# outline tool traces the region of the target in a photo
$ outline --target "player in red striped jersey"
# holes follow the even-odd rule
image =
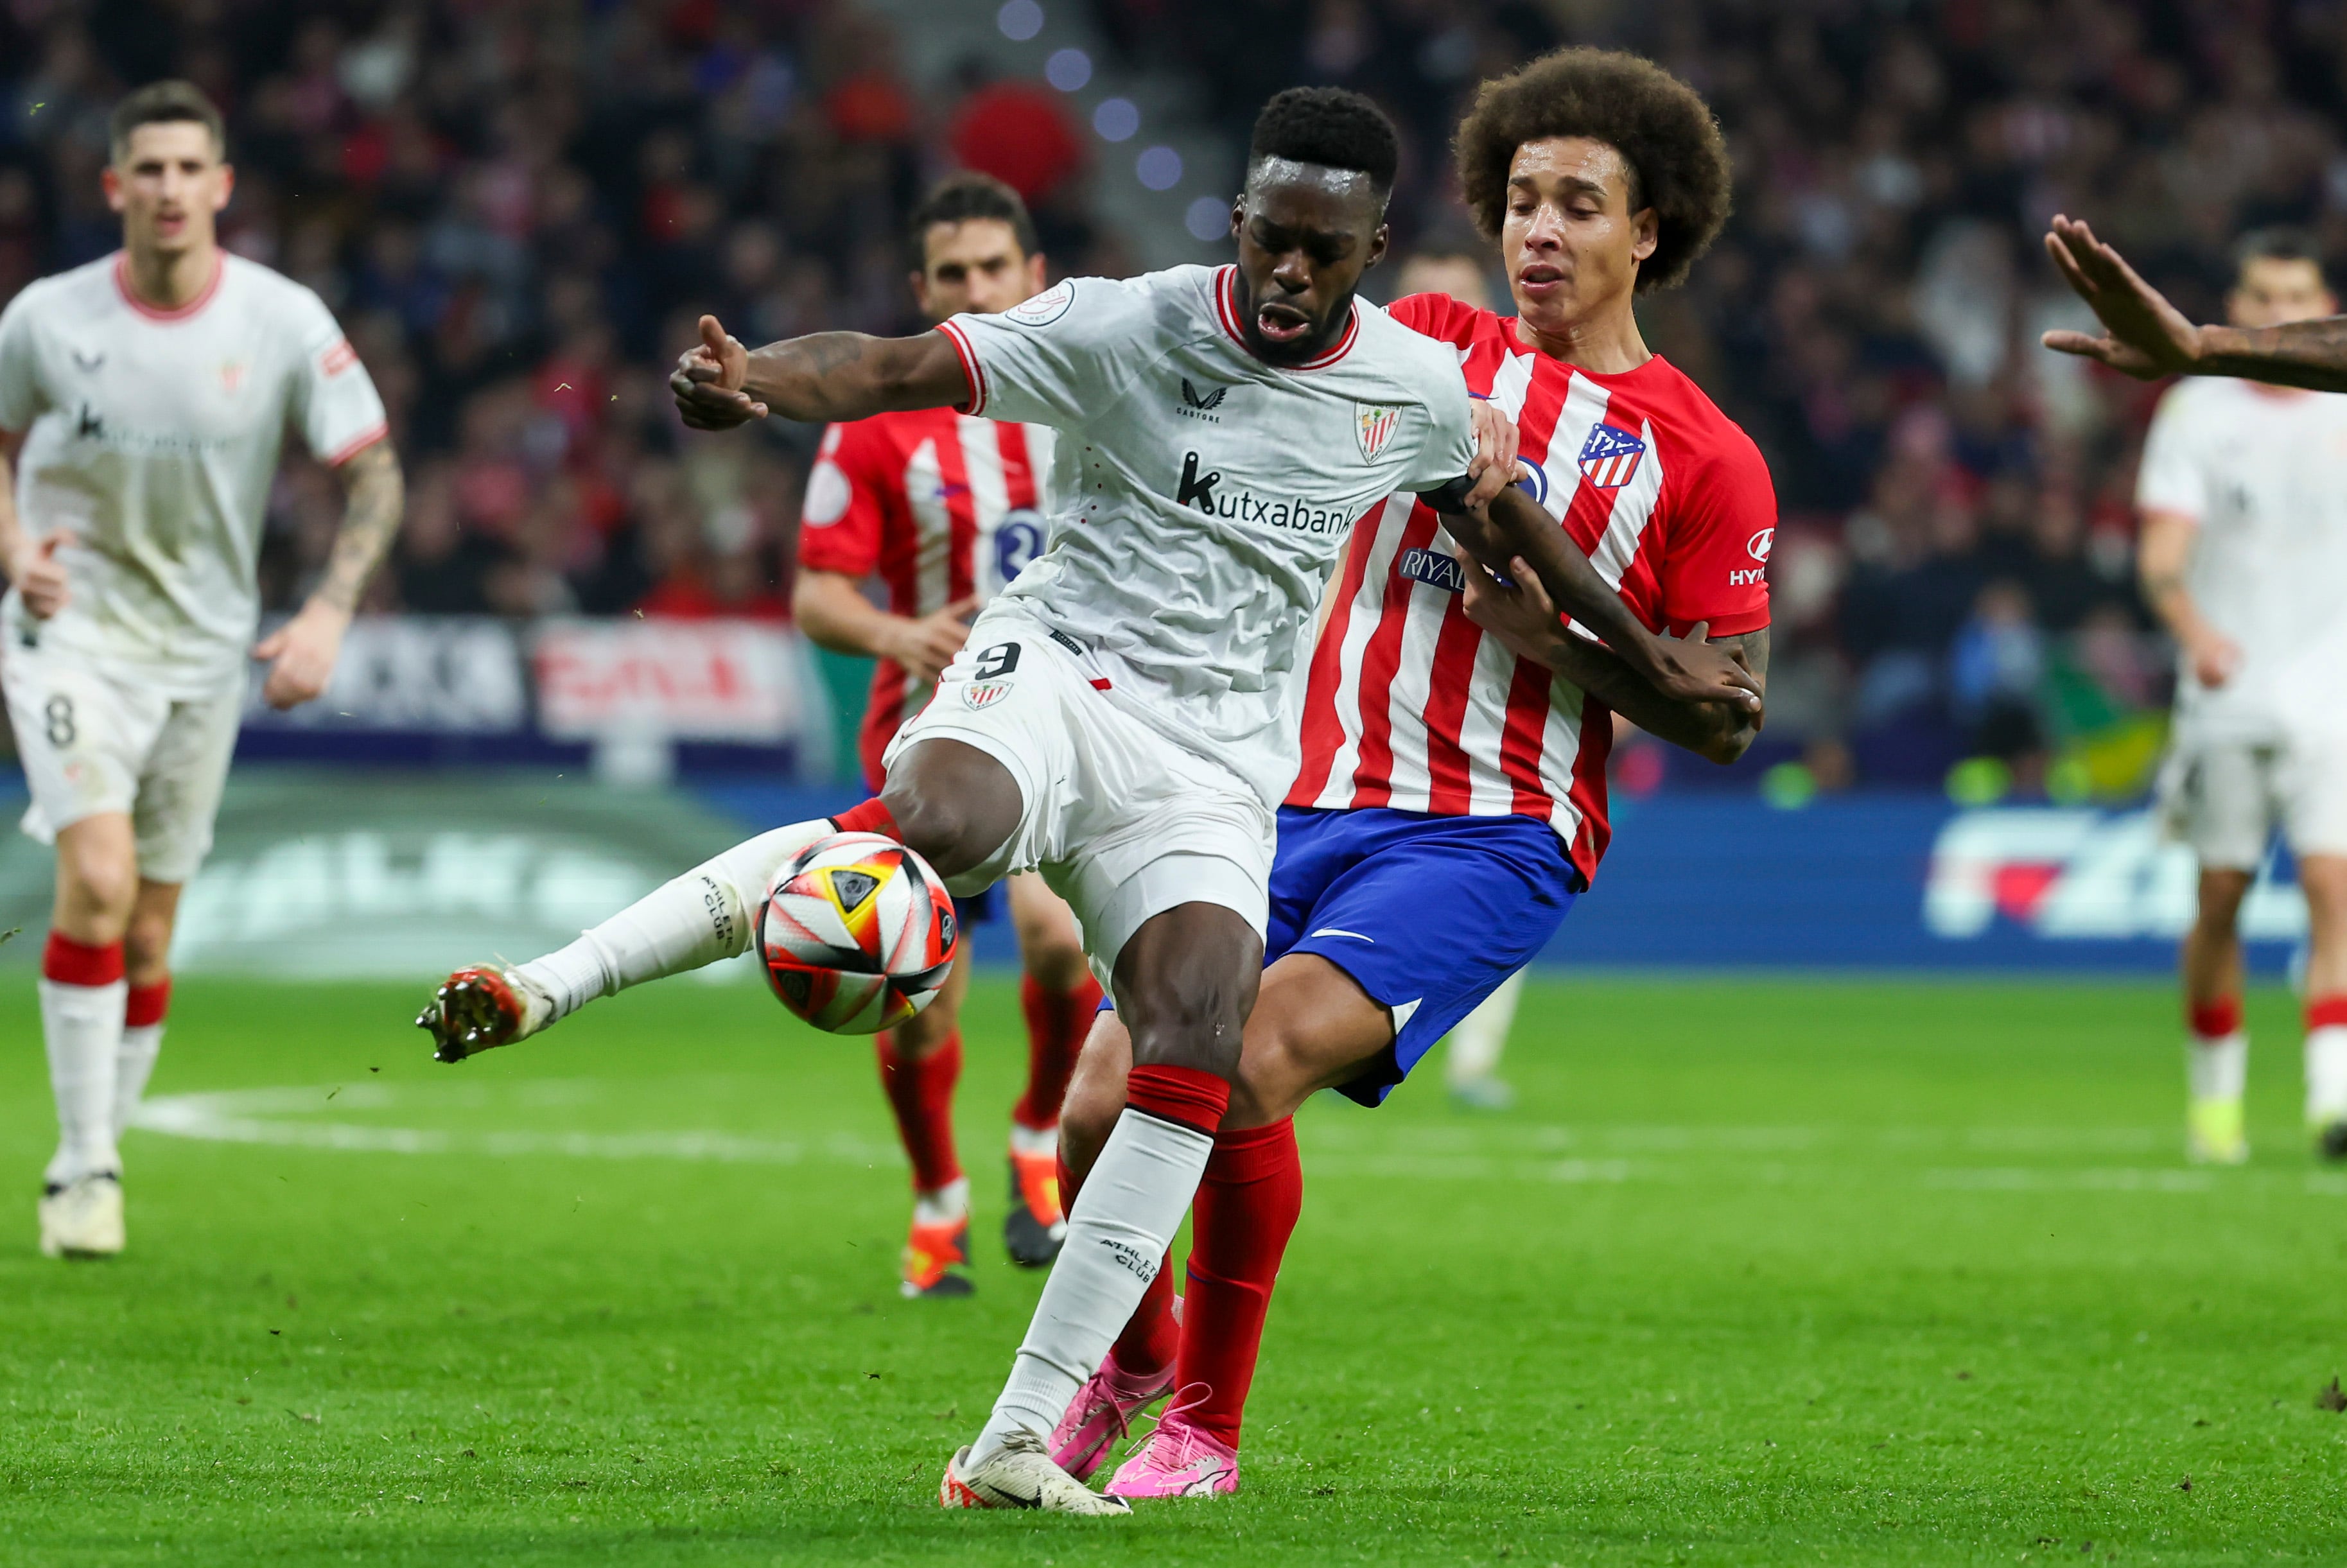
[[[1604,770],[1614,712],[1719,763],[1739,756],[1759,727],[1755,712],[1665,701],[1609,651],[1561,620],[1523,560],[1505,584],[1460,557],[1434,510],[1401,493],[1357,525],[1325,608],[1302,714],[1302,766],[1280,815],[1266,976],[1245,1032],[1239,1078],[1194,1203],[1186,1309],[1176,1326],[1170,1269],[1161,1269],[1130,1325],[1054,1433],[1057,1462],[1087,1476],[1137,1411],[1175,1388],[1183,1393],[1107,1487],[1128,1499],[1235,1491],[1240,1420],[1276,1270],[1301,1204],[1292,1112],[1319,1088],[1375,1106],[1447,1030],[1543,947],[1596,869],[1609,838]],[[1680,372],[1645,347],[1632,308],[1635,292],[1676,284],[1726,220],[1727,157],[1707,108],[1687,86],[1635,56],[1578,48],[1553,55],[1483,88],[1458,134],[1457,156],[1471,210],[1501,246],[1519,314],[1512,319],[1436,294],[1403,299],[1389,313],[1457,349],[1470,388],[1517,421],[1524,482],[1648,629],[1730,643],[1757,676],[1768,666],[1767,560],[1776,518],[1770,476],[1752,442]],[[1122,1108],[1129,1046],[1106,1014],[1081,1061],[1063,1130],[1063,1188],[1071,1192]]]
[[[1041,549],[1050,502],[1045,493],[1053,433],[1049,427],[993,421],[939,408],[879,414],[827,429],[805,500],[794,608],[799,628],[820,645],[878,661],[857,748],[867,784],[876,794],[886,774],[881,760],[901,724],[922,709],[967,635],[969,617]],[[1022,999],[1030,1038],[1030,1078],[1011,1120],[1006,1246],[1016,1263],[1040,1267],[1055,1257],[1067,1228],[1056,1184],[1057,1122],[1064,1086],[1101,997],[1068,907],[1030,872],[1005,882],[1024,967]],[[969,980],[968,949],[938,999],[910,1021],[877,1038],[880,1073],[914,1170],[915,1208],[900,1271],[907,1296],[969,1295],[969,1185],[956,1153],[950,1108],[962,1061],[958,1014]],[[1043,290],[1046,269],[1027,210],[1012,189],[983,175],[961,174],[940,182],[909,215],[909,241],[919,264],[911,282],[922,313],[935,323],[963,312],[1000,313]],[[960,903],[965,918],[985,918],[999,900],[993,889]],[[876,576],[886,592],[885,609],[866,599],[862,584]]]

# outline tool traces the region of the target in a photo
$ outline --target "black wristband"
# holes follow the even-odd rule
[[[1420,497],[1433,509],[1441,514],[1456,515],[1467,512],[1466,497],[1471,487],[1471,481],[1464,475],[1434,489],[1419,492]]]

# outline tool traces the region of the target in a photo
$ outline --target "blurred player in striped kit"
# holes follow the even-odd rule
[[[12,585],[0,616],[0,680],[33,798],[25,830],[56,846],[56,895],[40,985],[43,1026],[61,1132],[38,1208],[43,1251],[74,1257],[120,1252],[125,1235],[118,1141],[157,1059],[169,993],[168,954],[181,888],[205,858],[238,730],[251,657],[272,661],[262,694],[274,707],[292,707],[324,691],[364,582],[391,543],[402,513],[403,486],[377,392],[326,305],[309,289],[220,249],[213,226],[234,185],[218,111],[193,85],[164,81],[134,91],[114,111],[105,194],[124,225],[121,251],[26,287],[0,316],[0,559]],[[347,505],[327,568],[302,611],[255,648],[256,568],[268,496],[288,426],[342,479]]]
[[[882,414],[828,428],[807,487],[793,610],[801,630],[820,645],[878,661],[857,750],[867,785],[876,794],[885,779],[882,759],[902,723],[925,707],[968,633],[969,618],[1040,551],[1051,505],[1049,485],[1054,432],[1048,426],[987,420],[943,407]],[[1010,1140],[1010,1198],[1003,1235],[1011,1258],[1030,1267],[1050,1264],[1065,1236],[1055,1159],[1061,1097],[1101,997],[1068,907],[1031,872],[1002,883],[1023,957],[1022,1001],[1030,1039],[1030,1081],[1013,1112]],[[969,1295],[969,1184],[956,1154],[951,1110],[963,1058],[958,1015],[969,984],[968,946],[950,982],[930,1008],[876,1040],[881,1076],[912,1165],[916,1204],[900,1270],[906,1296]],[[1030,218],[1015,190],[984,175],[960,173],[937,185],[909,216],[913,292],[928,320],[1006,312],[1043,291],[1046,272]],[[995,888],[958,901],[965,920],[989,918],[1005,895]],[[866,598],[864,582],[877,577],[886,608]]]
[[[2198,915],[2180,950],[2188,1030],[2188,1153],[2194,1160],[2233,1164],[2248,1158],[2243,1104],[2248,1041],[2242,1020],[2239,913],[2279,827],[2295,855],[2311,922],[2305,1018],[2306,1118],[2321,1153],[2347,1159],[2347,710],[2336,684],[2347,654],[2347,396],[2238,380],[2185,381],[2164,394],[2146,442],[2136,497],[2142,518],[2138,568],[2145,597],[2173,633],[2180,651],[2173,741],[2160,784],[2163,816],[2199,861]],[[2270,229],[2241,241],[2228,314],[2237,327],[2261,328],[2333,315],[2338,311],[2311,237]]]

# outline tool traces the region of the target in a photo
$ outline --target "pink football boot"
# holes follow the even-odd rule
[[[1120,1368],[1112,1349],[1095,1373],[1081,1388],[1052,1433],[1050,1445],[1053,1460],[1078,1480],[1088,1480],[1104,1462],[1112,1445],[1128,1432],[1132,1419],[1172,1390],[1173,1369],[1171,1366],[1153,1375],[1132,1376]]]
[[[1185,1403],[1169,1407],[1153,1430],[1120,1467],[1103,1491],[1105,1495],[1131,1500],[1233,1495],[1240,1490],[1236,1450],[1189,1422]]]

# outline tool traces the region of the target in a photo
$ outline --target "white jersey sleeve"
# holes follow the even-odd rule
[[[1147,292],[1148,278],[1128,282],[1090,277],[1065,280],[1006,313],[955,315],[938,328],[953,343],[973,391],[964,412],[994,419],[1064,428],[1079,425],[1119,401],[1137,376],[1150,369],[1156,316]]]
[[[1416,491],[1433,489],[1465,476],[1478,448],[1471,414],[1472,403],[1462,373],[1453,364],[1447,383],[1436,393],[1430,390],[1424,405],[1430,426],[1417,452],[1416,461],[1400,488]]]
[[[2164,394],[2147,434],[2137,482],[2136,504],[2139,509],[2174,512],[2202,520],[2209,515],[2209,476],[2192,409],[2191,383],[2186,382]]]
[[[312,455],[330,466],[337,466],[388,433],[384,408],[369,375],[331,312],[314,293],[303,288],[297,296],[301,302],[296,316],[302,362],[291,386],[292,414]]]
[[[24,436],[48,405],[41,385],[30,302],[37,290],[30,287],[21,292],[5,311],[0,311],[0,431]]]

